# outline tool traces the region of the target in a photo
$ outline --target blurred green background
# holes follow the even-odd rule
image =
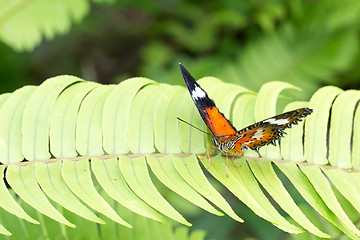
[[[144,76],[160,82],[175,84],[182,84],[177,64],[182,61],[197,78],[204,76],[216,76],[227,82],[237,83],[256,91],[263,83],[273,80],[287,81],[303,88],[304,92],[296,97],[308,99],[318,87],[330,84],[346,89],[359,87],[360,68],[359,39],[360,2],[355,0],[336,1],[332,0],[317,1],[313,0],[302,1],[298,0],[286,1],[276,0],[266,1],[256,0],[242,1],[232,0],[218,1],[214,0],[202,1],[167,0],[154,1],[134,0],[88,2],[84,0],[75,0],[71,5],[62,1],[37,1],[39,6],[31,7],[31,2],[16,0],[12,6],[7,2],[0,3],[0,64],[1,92],[12,91],[26,84],[39,84],[47,78],[61,74],[72,74],[88,80],[104,83],[117,83],[124,79],[135,76]],[[48,10],[61,7],[63,12],[57,11],[52,12]],[[49,11],[48,16],[42,11]]]
[[[11,2],[0,1],[0,93],[11,92],[25,85],[32,84],[39,84],[48,78],[62,74],[71,74],[90,81],[105,83],[117,83],[130,77],[141,76],[160,82],[183,85],[177,63],[182,62],[196,78],[207,76],[216,76],[224,81],[239,84],[256,92],[266,82],[276,80],[290,82],[304,90],[293,95],[294,100],[308,100],[318,88],[327,85],[335,85],[345,89],[358,89],[360,85],[360,56],[359,52],[360,34],[360,1],[356,0],[337,1],[333,0],[318,1],[314,0],[271,0],[267,1],[257,0],[240,1],[236,0],[204,0],[200,1],[172,0],[149,1],[143,0],[96,1],[90,2],[85,0],[63,1],[59,0],[47,1],[29,1],[16,0]],[[285,239],[289,236],[258,217],[229,193],[223,190],[225,197],[241,217],[245,219],[244,225],[237,223],[227,217],[218,217],[208,214],[189,204],[183,205],[181,200],[171,201],[194,224],[194,228],[204,229],[208,231],[208,237],[218,239]],[[302,198],[294,190],[293,197],[301,204]],[[167,198],[179,198],[169,193]]]

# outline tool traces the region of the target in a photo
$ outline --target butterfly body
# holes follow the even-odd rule
[[[233,126],[218,109],[215,105],[214,101],[210,99],[205,91],[200,86],[186,69],[180,64],[181,72],[191,96],[203,120],[212,133],[212,140],[215,149],[227,155],[243,155],[243,150],[250,149],[258,151],[260,147],[270,144],[276,145],[276,140],[279,140],[285,134],[284,130],[287,128],[291,128],[293,124],[297,124],[303,118],[312,113],[312,109],[308,108],[302,108],[284,113],[278,115],[261,121],[237,131]]]
[[[215,134],[212,138],[212,141],[217,150],[222,151],[220,152],[232,154],[242,155],[243,153],[241,149],[241,145],[239,144],[238,137],[234,134],[235,135],[221,136],[215,136]]]

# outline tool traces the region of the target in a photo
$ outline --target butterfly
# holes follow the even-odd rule
[[[207,154],[203,159],[208,156],[209,160],[209,168],[211,163],[210,160],[209,149],[212,148],[221,152],[226,155],[226,175],[227,173],[227,169],[228,155],[235,155],[242,156],[244,150],[249,149],[259,152],[260,147],[270,144],[276,145],[276,140],[280,141],[280,139],[285,134],[284,130],[287,128],[291,128],[293,124],[295,125],[304,118],[312,113],[313,110],[309,108],[302,108],[280,114],[256,123],[237,131],[236,129],[226,117],[219,111],[214,102],[195,80],[180,62],[180,68],[183,78],[190,93],[191,97],[203,120],[212,133],[212,142],[214,145],[207,148]]]

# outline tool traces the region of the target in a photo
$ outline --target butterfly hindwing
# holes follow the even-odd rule
[[[214,136],[236,134],[236,129],[232,125],[218,109],[215,105],[214,101],[208,97],[207,93],[204,91],[182,64],[180,62],[180,67],[183,78],[186,84],[192,98],[203,120],[208,127]]]
[[[301,108],[296,110],[295,110],[284,113],[264,120],[249,126],[237,132],[238,138],[237,145],[255,150],[257,150],[262,146],[267,145],[271,143],[275,145],[275,141],[283,137],[285,127],[286,128],[291,128],[292,124],[296,124],[308,115],[312,113],[312,109],[308,108]]]

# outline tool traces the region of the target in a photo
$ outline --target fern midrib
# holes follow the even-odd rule
[[[86,156],[82,156],[67,158],[56,158],[37,160],[28,161],[15,163],[12,163],[0,165],[1,167],[5,167],[13,165],[18,166],[25,166],[36,163],[49,163],[65,160],[78,161],[82,160],[87,157],[90,161],[92,158],[98,158],[104,160],[114,158],[118,158],[122,156],[129,158],[136,158],[146,156],[163,157],[170,155],[173,155],[182,158],[187,157],[191,155],[196,155],[198,154],[186,153],[181,153],[177,154],[171,153],[162,153],[140,154],[120,154],[102,155]],[[315,166],[322,167],[328,169],[339,169],[348,173],[356,173],[360,172],[360,170],[354,169],[348,169],[340,168],[335,166],[316,164],[308,162],[299,161],[294,161],[281,159],[277,159],[265,158],[246,156],[245,158],[250,160],[257,161],[268,161],[277,162],[281,163],[294,162],[298,165],[307,166]],[[238,156],[234,156],[234,159],[238,159],[243,157]],[[217,154],[211,155],[209,156],[213,157],[217,155]]]

